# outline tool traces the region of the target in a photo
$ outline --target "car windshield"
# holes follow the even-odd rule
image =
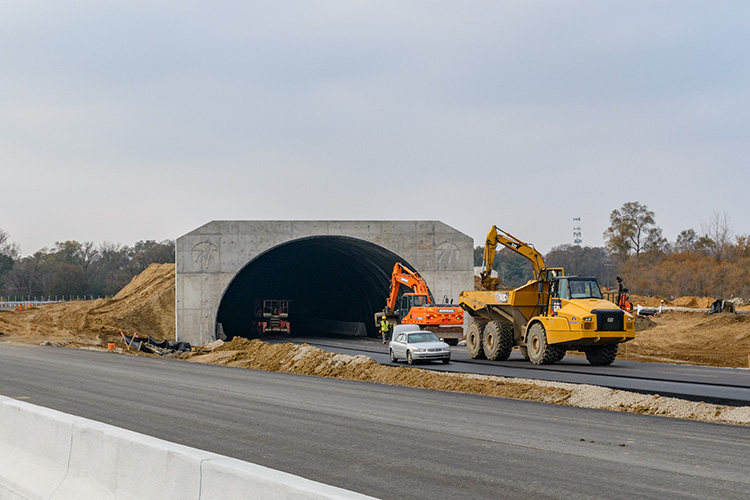
[[[597,298],[599,299],[603,298],[598,282],[595,280],[569,280],[570,296],[573,299]]]
[[[419,333],[409,334],[407,342],[411,344],[417,343],[436,342],[440,341],[438,337],[434,333],[428,332]]]

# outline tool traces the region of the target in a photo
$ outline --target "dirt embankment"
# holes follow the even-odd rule
[[[119,341],[121,330],[131,336],[133,332],[161,339],[175,339],[175,291],[175,264],[153,264],[136,277],[113,298],[90,301],[79,301],[44,305],[18,311],[0,311],[0,338],[25,343],[38,344],[46,341],[76,347],[94,346],[103,347],[109,342]]]
[[[662,300],[664,300],[664,305],[668,307],[683,307],[701,309],[708,309],[715,300],[714,298],[708,297],[703,297],[687,296],[675,298],[665,298],[633,295],[629,295],[630,302],[635,306],[640,305],[644,307],[657,307],[660,305]]]
[[[592,408],[642,413],[708,421],[750,425],[750,407],[735,408],[611,390],[599,387],[467,374],[445,373],[401,367],[384,366],[367,357],[335,354],[305,345],[280,344],[275,345],[238,338],[208,353],[188,353],[181,357],[187,361],[371,382],[385,384],[530,400]],[[46,305],[25,310],[0,312],[0,339],[33,344],[49,343],[71,347],[106,349],[107,343],[115,341],[120,353],[120,332],[171,340],[175,338],[175,268],[173,264],[151,265],[112,299]],[[719,366],[747,366],[750,349],[750,316],[670,312],[650,318],[638,317],[636,340],[625,344],[618,357],[633,360],[692,363]],[[684,302],[698,305],[690,299]]]
[[[659,315],[646,318],[638,317],[636,325],[636,339],[621,346],[620,357],[638,361],[672,362],[725,367],[748,367],[750,360],[750,315],[725,313],[709,314],[698,312],[667,312]]]
[[[352,356],[328,352],[308,345],[270,344],[261,341],[236,338],[207,353],[187,353],[180,357],[188,361],[236,367],[369,382],[436,390],[484,395],[582,407],[671,417],[711,422],[750,425],[750,407],[735,407],[687,401],[655,395],[645,395],[586,385],[446,372],[382,365],[365,356]]]

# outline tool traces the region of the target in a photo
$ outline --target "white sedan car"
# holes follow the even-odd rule
[[[410,331],[396,331],[393,338],[389,343],[389,350],[391,362],[396,362],[401,359],[406,359],[407,363],[411,365],[419,361],[441,360],[444,363],[450,363],[451,351],[449,344],[443,342],[432,332],[417,329]]]

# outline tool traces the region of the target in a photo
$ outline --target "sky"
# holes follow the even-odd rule
[[[633,200],[649,207],[668,241],[689,227],[699,231],[715,212],[727,215],[735,234],[750,234],[750,168],[750,3],[737,1],[545,1],[345,0],[204,1],[0,0],[0,225],[25,256],[64,240],[122,243],[177,238],[212,220],[439,220],[468,235],[480,246],[493,224],[544,251],[573,241],[574,218],[579,217],[584,246],[602,246],[611,211]]]

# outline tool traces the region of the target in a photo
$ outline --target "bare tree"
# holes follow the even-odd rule
[[[20,250],[17,244],[12,242],[8,233],[0,227],[0,255],[4,255],[13,259],[19,258]]]
[[[713,256],[719,261],[723,258],[729,245],[731,245],[734,236],[734,232],[731,226],[730,216],[725,212],[720,213],[714,209],[710,218],[701,224],[704,235],[713,242]]]

